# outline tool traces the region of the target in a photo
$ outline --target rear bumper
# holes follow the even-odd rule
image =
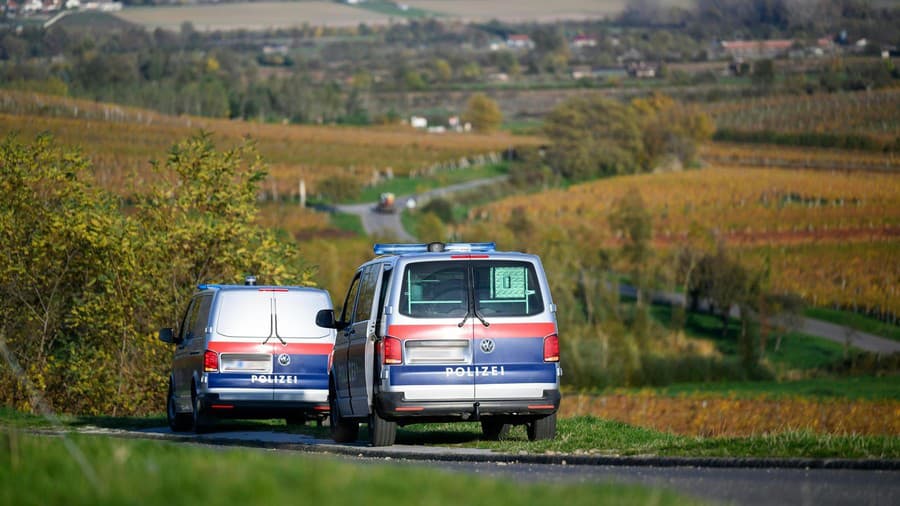
[[[402,393],[381,392],[376,398],[375,406],[381,416],[388,420],[405,421],[412,423],[422,422],[455,421],[463,420],[476,421],[483,417],[537,418],[555,413],[559,407],[561,396],[559,390],[544,390],[542,397],[525,399],[498,399],[479,401],[432,401],[406,400]]]
[[[283,400],[236,398],[232,396],[209,392],[200,396],[201,407],[213,416],[224,418],[277,418],[304,415],[309,417],[329,414],[329,405],[327,401],[327,391],[324,391],[324,399],[320,399],[318,394],[307,400]]]

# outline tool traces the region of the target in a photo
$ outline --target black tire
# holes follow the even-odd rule
[[[528,438],[530,441],[554,439],[556,434],[556,413],[540,418],[536,419],[526,424]]]
[[[214,418],[205,411],[194,387],[192,390],[192,410],[191,427],[192,431],[198,434],[209,432],[212,428],[214,424]]]
[[[340,415],[333,386],[329,393],[330,419],[330,430],[332,439],[336,442],[341,443],[349,443],[358,440],[359,426],[358,422],[344,419]]]
[[[191,429],[191,413],[178,413],[175,399],[175,395],[173,385],[170,383],[167,396],[167,419],[170,429],[174,432],[183,432]]]
[[[369,418],[369,429],[371,445],[376,447],[393,445],[396,439],[397,423],[393,421],[386,420],[380,416],[374,408]]]
[[[493,441],[502,440],[507,438],[512,424],[505,423],[501,420],[488,417],[481,419],[481,424],[483,436],[484,439]]]

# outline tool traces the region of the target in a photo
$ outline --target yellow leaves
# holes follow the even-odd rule
[[[635,394],[618,393],[600,396],[578,394],[564,396],[559,415],[566,417],[588,415],[690,436],[745,436],[782,433],[790,431],[805,430],[825,434],[895,435],[900,433],[900,401],[887,400],[881,401],[806,398],[798,397],[772,398],[765,397],[749,398],[704,394],[682,395],[677,397],[661,396],[645,389]]]

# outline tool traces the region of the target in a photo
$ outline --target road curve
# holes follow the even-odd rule
[[[499,176],[491,178],[474,180],[447,186],[421,193],[414,196],[410,195],[401,196],[396,198],[397,213],[380,213],[376,211],[375,203],[340,205],[334,206],[337,211],[360,216],[364,230],[369,235],[379,235],[403,242],[413,242],[417,239],[411,235],[403,228],[400,217],[400,212],[405,209],[410,198],[415,198],[417,205],[421,205],[432,199],[456,192],[474,189],[479,187],[498,183],[507,180],[509,176]]]

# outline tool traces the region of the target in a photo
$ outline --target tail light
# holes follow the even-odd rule
[[[382,343],[383,357],[383,364],[398,364],[402,363],[402,342],[398,339],[394,337],[386,336]]]
[[[204,372],[218,372],[219,368],[219,357],[217,352],[209,350],[206,350],[204,356]]]
[[[543,351],[543,358],[545,362],[559,362],[559,348],[558,335],[553,334],[544,338]]]

